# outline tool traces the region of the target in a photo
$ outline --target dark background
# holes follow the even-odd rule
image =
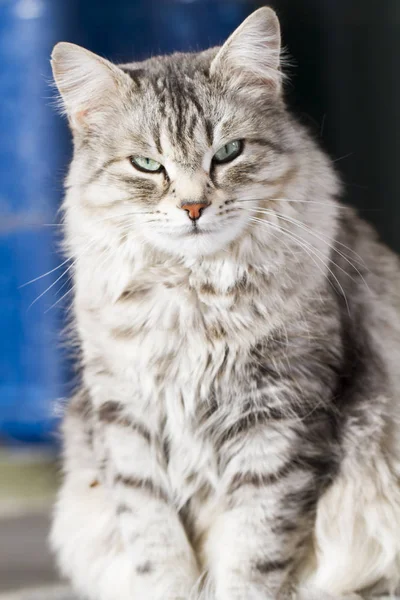
[[[63,260],[58,252],[58,211],[62,194],[62,185],[71,150],[66,124],[53,109],[49,58],[53,44],[61,40],[77,43],[119,63],[174,50],[197,50],[221,43],[249,13],[265,3],[242,0],[80,0],[1,0],[0,5],[0,439],[4,447],[35,443],[54,445],[59,406],[68,395],[73,377],[60,336],[70,295],[67,266],[57,268]],[[329,152],[343,176],[346,202],[356,206],[368,220],[375,224],[384,240],[396,250],[400,250],[398,231],[400,226],[398,148],[399,126],[400,0],[270,0],[281,19],[284,43],[292,60],[287,88],[288,102]],[[23,285],[53,269],[57,269],[28,285]]]

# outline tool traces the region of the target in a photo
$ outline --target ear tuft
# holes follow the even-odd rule
[[[54,47],[51,58],[54,79],[61,96],[61,108],[68,115],[72,127],[76,128],[100,119],[115,102],[121,89],[129,85],[129,77],[115,65],[91,52],[72,43],[60,42]]]
[[[279,21],[275,12],[270,8],[264,7],[255,11],[242,23],[219,50],[211,65],[210,75],[218,73],[229,80],[235,86],[243,87],[243,85],[265,84],[276,93],[281,90],[282,76],[280,69],[281,38]]]

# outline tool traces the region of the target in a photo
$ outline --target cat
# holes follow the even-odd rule
[[[67,408],[63,425],[64,477],[54,512],[51,540],[61,570],[82,596],[91,600],[185,600],[202,597],[217,600],[264,600],[361,598],[366,594],[394,592],[400,581],[400,450],[399,421],[400,363],[400,266],[398,257],[379,241],[373,229],[340,201],[342,187],[330,160],[286,107],[283,90],[279,22],[273,10],[265,6],[250,15],[222,46],[197,53],[175,54],[117,66],[76,45],[59,42],[51,55],[54,78],[73,134],[74,154],[67,180],[64,205],[65,247],[74,278],[73,318],[80,351],[81,385]]]

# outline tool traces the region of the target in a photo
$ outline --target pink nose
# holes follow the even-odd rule
[[[189,202],[181,205],[181,209],[187,211],[189,218],[194,221],[200,218],[201,215],[203,210],[208,206],[209,206],[209,203],[193,203]]]

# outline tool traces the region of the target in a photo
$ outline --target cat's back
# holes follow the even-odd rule
[[[338,222],[335,249],[332,258],[345,271],[348,278],[354,277],[358,282],[357,289],[360,295],[383,304],[387,303],[396,307],[400,310],[400,257],[380,240],[378,233],[373,227],[358,215],[354,209],[342,205]]]
[[[353,324],[354,335],[363,340],[362,345],[368,343],[374,354],[381,358],[388,376],[397,397],[400,391],[400,376],[398,369],[400,358],[400,260],[398,255],[379,239],[379,235],[373,227],[357,215],[356,211],[348,207],[342,206],[338,223],[335,248],[331,256],[335,275],[343,289],[340,293],[347,301],[343,303],[343,311]]]

